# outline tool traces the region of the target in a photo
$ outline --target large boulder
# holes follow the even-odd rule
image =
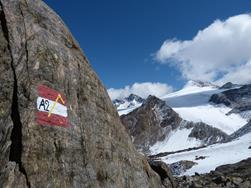
[[[171,169],[169,168],[167,164],[166,164],[162,161],[158,160],[150,159],[148,160],[150,165],[152,169],[160,175],[161,179],[161,180],[163,184],[164,185],[169,188],[174,187],[176,187],[175,183],[173,179],[173,177],[171,173]]]
[[[0,0],[0,82],[0,187],[103,187],[144,187],[162,187],[161,178],[152,170],[144,157],[138,154],[120,121],[119,117],[108,96],[106,90],[93,70],[76,42],[61,19],[45,4],[39,0]],[[63,111],[58,114],[64,114],[65,121],[61,123],[62,116],[54,115],[54,122],[49,118],[55,106],[50,108],[50,113],[46,112],[45,103],[41,102],[38,109],[37,103],[44,94],[54,100],[53,92],[58,94]],[[44,111],[40,113],[40,105],[44,106]]]

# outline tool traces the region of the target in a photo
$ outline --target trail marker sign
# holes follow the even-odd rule
[[[38,110],[36,114],[36,122],[41,125],[60,126],[64,127],[68,127],[69,126],[68,122],[68,118],[66,102],[66,97],[61,93],[44,85],[39,85],[38,88],[37,109]]]

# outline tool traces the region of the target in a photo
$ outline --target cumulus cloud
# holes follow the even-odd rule
[[[149,95],[153,95],[159,97],[160,97],[173,91],[173,88],[167,84],[161,83],[143,82],[145,83],[134,83],[133,85],[129,86],[125,86],[124,88],[116,89],[112,88],[108,89],[108,93],[110,97],[112,100],[117,99],[121,99],[127,97],[132,93],[144,98],[148,97]]]
[[[240,66],[233,69],[234,70],[224,75],[224,76],[215,82],[220,85],[226,83],[226,81],[230,81],[230,82],[242,84],[251,83],[251,75],[250,77],[251,69],[251,60],[246,63]]]
[[[157,52],[155,56],[159,62],[177,66],[181,72],[184,78],[193,80],[212,81],[223,83],[229,81],[240,83],[250,83],[251,81],[249,74],[251,71],[251,39],[250,35],[251,31],[251,15],[247,14],[243,14],[231,17],[224,21],[218,20],[215,21],[205,29],[199,31],[193,39],[182,41],[173,39],[165,41]]]

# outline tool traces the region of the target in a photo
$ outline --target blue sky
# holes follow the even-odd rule
[[[127,85],[131,85],[136,82],[156,82],[165,83],[171,86],[175,89],[181,88],[189,77],[181,75],[187,74],[181,71],[179,65],[170,63],[160,63],[160,61],[154,60],[153,54],[157,52],[165,40],[177,39],[181,41],[188,40],[192,40],[199,30],[205,29],[217,19],[225,20],[232,16],[250,12],[251,1],[245,0],[189,0],[191,1],[180,0],[81,0],[71,1],[67,0],[46,0],[44,1],[59,14],[70,29],[84,51],[93,67],[107,88],[122,88]],[[169,56],[164,61],[170,61]]]

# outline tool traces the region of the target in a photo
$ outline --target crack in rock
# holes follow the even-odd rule
[[[3,32],[5,38],[7,42],[7,47],[10,53],[11,61],[11,67],[13,72],[14,78],[13,94],[12,99],[11,114],[11,118],[13,123],[13,127],[11,135],[11,143],[10,150],[9,161],[13,161],[17,163],[19,166],[19,171],[25,176],[26,180],[27,187],[30,188],[30,183],[25,169],[22,163],[21,158],[23,149],[22,146],[22,124],[20,119],[20,115],[18,107],[18,94],[17,96],[18,89],[17,78],[14,65],[14,61],[11,49],[9,37],[9,33],[7,25],[6,17],[4,11],[2,2],[0,1],[1,12],[0,13],[0,19]]]

